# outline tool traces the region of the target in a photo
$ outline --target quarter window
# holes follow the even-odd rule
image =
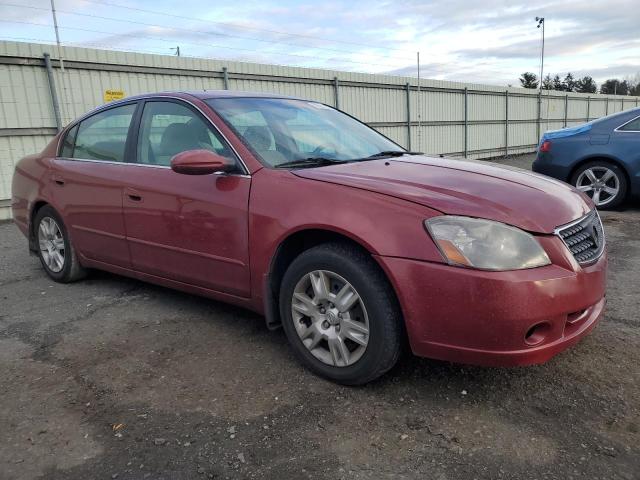
[[[73,158],[73,151],[76,134],[78,129],[78,125],[76,125],[68,131],[65,137],[60,154],[61,157],[68,158]]]
[[[204,149],[235,160],[234,156],[219,134],[211,129],[200,116],[186,106],[174,102],[150,101],[145,104],[141,122],[137,151],[137,163],[166,166],[170,166],[171,158],[177,154],[189,150]]]
[[[121,162],[125,162],[125,149],[128,131],[136,107],[135,103],[103,111],[84,120],[79,124],[78,131],[73,150],[72,158]]]
[[[624,131],[636,131],[640,132],[640,117],[637,118],[619,128],[619,130]]]

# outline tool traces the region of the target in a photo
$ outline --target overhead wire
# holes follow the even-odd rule
[[[101,15],[68,11],[57,8],[57,13],[109,21],[132,24],[156,28],[161,28],[193,34],[227,37],[264,43],[277,44],[299,48],[329,51],[330,52],[343,54],[347,53],[356,54],[362,54],[363,52],[309,45],[302,45],[276,40],[272,40],[250,37],[223,32],[213,32],[183,28],[112,17],[108,17]],[[214,22],[187,17],[180,16],[131,7],[121,6],[120,7],[147,13],[155,13],[159,15],[164,15],[219,25],[232,25],[222,22]],[[0,5],[44,11],[49,11],[48,8],[29,5],[23,5],[5,2],[0,2]],[[353,42],[346,42],[329,40],[318,37],[308,37],[314,39],[338,43],[348,43],[374,49],[397,50],[394,49],[361,44]],[[391,59],[404,60],[412,60],[412,58],[378,54],[377,56]],[[82,1],[111,6],[120,6],[115,4],[93,1],[95,0],[82,0]],[[287,35],[295,35],[277,31],[267,30],[263,30],[272,33]],[[234,29],[243,27],[234,25]],[[382,64],[378,64],[382,66],[389,66]]]
[[[98,33],[103,35],[149,39],[147,40],[161,41],[171,43],[175,43],[175,39],[169,39],[156,36],[144,35],[136,32],[128,33],[120,33],[77,27],[68,27],[64,25],[59,25],[60,30],[68,30],[91,33]],[[308,59],[365,65],[381,66],[384,67],[397,68],[397,65],[385,64],[352,60],[321,57],[284,52],[274,51],[267,51],[263,54],[280,55]],[[212,48],[216,48],[257,53],[255,49],[250,48],[234,47],[224,45],[214,44],[206,42],[181,41],[182,44],[201,46]],[[52,24],[15,20],[0,20],[0,23],[20,24],[47,27],[52,27]],[[169,29],[173,27],[163,27]]]
[[[357,42],[342,40],[334,40],[312,35],[288,32],[236,24],[229,22],[223,22],[201,19],[182,15],[172,14],[160,11],[128,6],[105,1],[95,0],[81,0],[81,1],[94,4],[108,6],[164,16],[181,19],[201,22],[225,26],[234,28],[258,31],[267,33],[319,40],[332,43],[348,44],[358,46],[407,53],[406,50],[390,47],[378,46]]]

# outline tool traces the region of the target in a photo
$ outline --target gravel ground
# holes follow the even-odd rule
[[[315,377],[295,363],[282,332],[268,332],[261,317],[238,308],[97,271],[80,284],[60,285],[48,280],[35,256],[28,256],[24,239],[11,223],[0,227],[0,479],[54,479],[333,478],[507,479],[640,478],[640,206],[636,203],[622,211],[603,214],[609,242],[610,268],[607,315],[596,330],[575,347],[542,366],[508,369],[475,368],[409,357],[379,381],[361,388],[341,387]],[[528,168],[530,155],[501,161]]]

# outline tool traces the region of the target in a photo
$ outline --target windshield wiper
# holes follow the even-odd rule
[[[307,157],[309,158],[299,159],[275,165],[275,168],[288,168],[305,167],[324,166],[328,165],[346,163],[351,160],[343,160],[333,159],[325,157]]]
[[[400,151],[382,151],[364,158],[365,159],[372,159],[388,157],[399,157],[405,155],[421,155],[423,152]]]

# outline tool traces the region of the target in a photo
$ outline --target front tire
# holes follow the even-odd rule
[[[280,309],[284,330],[295,354],[304,365],[317,374],[341,384],[356,385],[367,383],[382,375],[394,366],[400,355],[403,336],[402,318],[396,297],[386,278],[371,256],[354,246],[338,243],[329,243],[314,247],[304,252],[291,263],[283,278],[280,291]]]
[[[86,271],[79,263],[76,252],[61,218],[53,208],[47,205],[37,212],[34,221],[34,233],[38,250],[38,255],[46,273],[56,282],[65,283],[73,282],[86,276]]]
[[[628,183],[625,173],[616,165],[602,160],[596,160],[581,166],[575,171],[570,180],[571,184],[591,198],[598,209],[604,210],[616,208],[624,201],[627,195]]]

